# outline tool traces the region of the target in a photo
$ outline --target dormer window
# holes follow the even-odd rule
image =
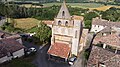
[[[63,16],[65,16],[65,12],[63,10],[62,15]]]
[[[61,21],[58,21],[58,25],[61,25]]]
[[[65,24],[65,26],[68,26],[68,21],[66,21]]]

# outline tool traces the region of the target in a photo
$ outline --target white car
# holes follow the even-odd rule
[[[70,58],[68,63],[71,65],[75,64],[74,63],[77,59],[77,57],[74,57]]]
[[[36,48],[32,47],[28,49],[30,52],[36,52],[37,51]]]

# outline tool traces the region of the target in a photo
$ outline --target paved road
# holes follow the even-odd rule
[[[39,48],[40,47],[32,43],[25,41],[23,41],[24,46],[28,48],[34,47],[35,48],[38,50]]]

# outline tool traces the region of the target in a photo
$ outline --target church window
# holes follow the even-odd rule
[[[61,21],[58,21],[58,25],[61,25]]]
[[[65,12],[63,10],[62,15],[63,16],[65,16]]]
[[[65,26],[68,26],[68,21],[66,21],[65,24]]]
[[[75,38],[77,38],[77,31],[75,31]]]

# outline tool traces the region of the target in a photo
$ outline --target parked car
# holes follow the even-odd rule
[[[30,52],[36,52],[37,51],[36,48],[32,47],[28,49]]]
[[[74,63],[77,59],[77,57],[73,56],[75,57],[71,57],[68,62],[69,65],[73,65]]]
[[[36,48],[32,47],[30,48],[25,51],[25,55],[27,56],[33,54],[37,51]]]

